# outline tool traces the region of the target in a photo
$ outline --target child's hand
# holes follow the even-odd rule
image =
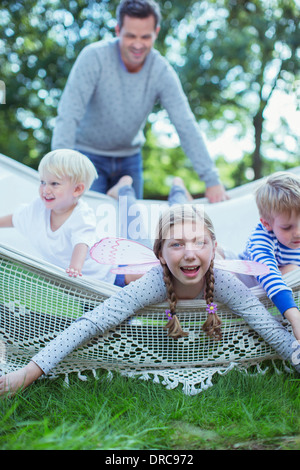
[[[69,266],[66,270],[67,274],[71,277],[83,276],[82,275],[81,270],[84,264],[88,249],[88,245],[81,243],[79,243],[74,247],[72,255]]]
[[[292,327],[294,336],[298,340],[300,340],[300,313],[298,309],[299,308],[294,307],[286,310],[284,313],[285,318],[290,322]]]
[[[76,269],[72,267],[68,267],[66,270],[66,272],[69,276],[70,277],[74,277],[76,278],[78,276],[82,276],[82,274],[80,270],[78,269]]]

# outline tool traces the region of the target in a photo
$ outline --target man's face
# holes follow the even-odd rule
[[[122,59],[128,71],[132,73],[138,72],[142,67],[157,37],[159,31],[159,27],[155,28],[155,19],[153,15],[146,18],[136,18],[125,15],[121,29],[116,25],[116,33],[120,40],[120,50]]]

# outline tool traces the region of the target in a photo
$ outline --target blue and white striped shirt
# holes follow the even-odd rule
[[[279,267],[290,264],[294,264],[300,266],[300,249],[293,250],[285,246],[278,241],[273,231],[269,231],[260,223],[259,223],[248,240],[246,249],[240,257],[243,259],[248,259],[263,263],[269,266],[270,272],[266,275],[257,277],[257,279],[266,292],[268,297],[270,298],[282,314],[289,308],[294,307],[298,308],[293,298],[292,290],[287,286],[282,277]]]

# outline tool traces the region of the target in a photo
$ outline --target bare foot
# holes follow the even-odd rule
[[[129,185],[130,186],[132,185],[133,181],[132,177],[128,175],[124,175],[126,176],[121,177],[116,185],[115,185],[107,191],[107,195],[108,195],[114,198],[114,199],[118,199],[118,194],[119,190],[121,187]]]
[[[21,390],[25,388],[33,382],[44,373],[34,362],[30,362],[27,366],[23,367],[23,368],[0,377],[0,395],[7,395],[12,396]]]
[[[185,190],[188,200],[193,201],[193,197],[192,196],[189,192],[185,186],[184,182],[183,182],[182,178],[178,177],[174,177],[173,182],[172,184],[175,185],[182,187]]]

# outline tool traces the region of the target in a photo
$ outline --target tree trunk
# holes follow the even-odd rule
[[[252,165],[254,172],[254,180],[258,179],[262,177],[262,167],[261,146],[262,134],[263,124],[263,120],[262,111],[260,111],[254,116],[253,121],[253,122],[255,133],[255,147],[254,151],[252,155]]]

